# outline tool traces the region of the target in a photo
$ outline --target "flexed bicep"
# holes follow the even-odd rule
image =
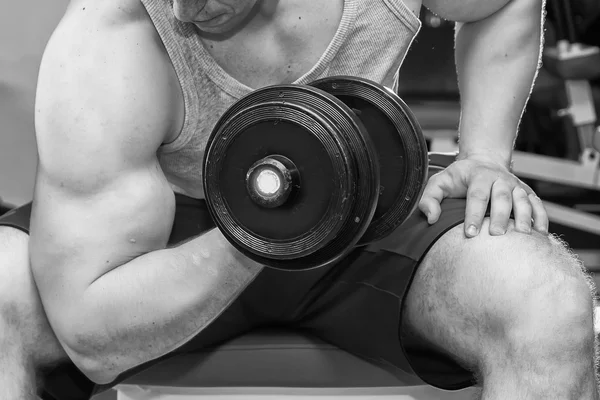
[[[77,339],[69,333],[76,330],[68,316],[76,314],[86,290],[95,280],[142,254],[165,247],[171,230],[174,213],[174,195],[161,169],[156,155],[157,150],[173,129],[172,104],[179,100],[173,93],[168,66],[163,63],[160,52],[146,22],[127,14],[115,12],[110,18],[81,18],[82,8],[74,8],[73,3],[87,3],[90,12],[105,12],[89,0],[73,2],[51,39],[43,57],[38,83],[35,120],[39,159],[32,215],[30,249],[33,273],[51,324],[65,349],[75,348]],[[114,18],[124,18],[117,25]]]

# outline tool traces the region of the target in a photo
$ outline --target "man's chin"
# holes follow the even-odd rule
[[[252,9],[248,10],[246,14],[230,15],[226,14],[205,22],[196,22],[195,24],[199,31],[208,35],[227,36],[235,35],[239,31],[252,19],[255,14],[253,11],[257,8],[253,5]]]
[[[204,22],[196,22],[195,24],[201,32],[216,35],[221,34],[225,34],[235,29],[237,24],[236,24],[234,19],[230,18],[218,18],[212,21]]]
[[[227,27],[221,26],[209,27],[205,27],[198,24],[196,24],[196,25],[201,33],[213,35],[220,35],[228,33],[231,29]]]

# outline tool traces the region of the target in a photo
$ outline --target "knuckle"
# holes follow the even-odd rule
[[[467,214],[465,219],[468,220],[472,222],[478,221],[482,221],[484,217],[485,214],[482,212],[478,210],[470,210]]]
[[[534,193],[532,193],[528,196],[531,202],[542,205],[543,203],[541,199]]]
[[[488,201],[490,196],[489,191],[481,189],[482,188],[475,188],[470,190],[468,195],[470,199],[481,201]]]
[[[520,186],[515,186],[513,190],[513,196],[521,199],[525,199],[528,195],[526,189]]]
[[[438,186],[437,182],[433,180],[430,180],[426,185],[423,193],[429,193],[436,189]]]
[[[491,212],[491,216],[494,221],[499,221],[497,222],[504,221],[508,221],[511,212],[510,208],[504,207],[498,207],[500,208],[496,208]]]
[[[512,194],[508,191],[500,190],[502,191],[499,191],[494,194],[494,198],[495,200],[499,200],[504,202],[508,202],[512,201]]]
[[[441,177],[444,173],[444,171],[440,171],[432,175],[431,176],[428,181],[429,184],[434,184],[438,181],[439,181]]]
[[[518,183],[520,188],[522,188],[526,195],[535,193],[534,192],[533,189],[527,184],[519,180]]]
[[[533,203],[526,197],[528,196],[521,196],[515,195],[517,196],[513,196],[514,203],[524,207],[529,207],[529,208],[533,207]]]
[[[424,207],[428,206],[432,201],[435,201],[433,196],[431,192],[429,191],[425,191],[421,197],[420,201],[419,202],[419,206]]]
[[[429,191],[433,190],[437,188],[441,188],[443,184],[444,180],[443,176],[441,175],[442,173],[441,172],[432,176],[429,180],[426,186],[426,191],[429,190]]]

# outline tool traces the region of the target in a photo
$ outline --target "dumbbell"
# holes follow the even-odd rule
[[[356,247],[381,239],[398,227],[415,208],[425,184],[427,169],[426,145],[418,123],[409,109],[395,93],[373,82],[363,79],[342,76],[323,79],[308,85],[276,85],[254,91],[231,106],[220,118],[208,139],[203,166],[204,191],[209,211],[216,225],[230,242],[248,257],[269,267],[285,270],[304,270],[336,263]]]
[[[371,81],[355,77],[328,77],[311,83],[311,85],[325,91],[341,100],[358,115],[375,147],[380,171],[380,191],[376,211],[367,231],[360,239],[359,244],[367,244],[386,237],[398,227],[412,212],[419,201],[427,179],[428,161],[427,145],[420,126],[415,116],[407,105],[396,93],[381,85]]]

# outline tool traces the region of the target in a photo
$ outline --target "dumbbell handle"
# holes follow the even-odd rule
[[[280,155],[270,155],[258,161],[251,166],[246,175],[246,187],[250,197],[255,203],[262,207],[269,208],[273,208],[278,207],[286,203],[293,191],[298,189],[300,185],[300,180],[299,171],[292,161],[285,157]]]

